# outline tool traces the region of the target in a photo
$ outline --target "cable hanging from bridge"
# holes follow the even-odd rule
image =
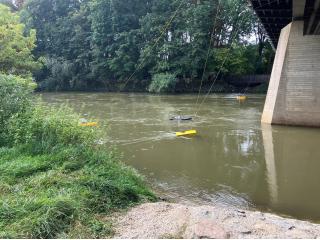
[[[178,6],[176,10],[170,18],[166,23],[161,31],[159,36],[151,47],[151,50],[155,49],[154,48],[158,43],[166,32],[167,32],[171,25],[173,21],[176,17],[181,9],[182,6],[184,2],[184,0],[181,0],[179,5]],[[141,67],[143,64],[142,60],[138,66],[137,66],[135,70],[129,77],[124,84],[125,85],[121,88],[127,87],[126,86],[128,83],[134,76]]]
[[[221,4],[220,0],[218,0],[218,5],[217,10],[214,21],[212,29],[212,32],[210,36],[210,40],[206,56],[206,58],[202,74],[200,85],[198,92],[196,103],[196,107],[197,106],[200,96],[204,79],[206,68],[207,70],[207,66],[209,58],[211,47],[213,40],[215,36],[212,36],[212,34],[214,34],[217,21],[218,15],[219,17],[220,5]]]
[[[198,108],[196,104],[196,106],[197,112],[196,110],[195,116],[197,116],[199,111],[200,111],[202,106],[212,91],[215,84],[218,78],[219,77],[222,70],[222,69],[231,53],[232,48],[232,44],[228,50],[228,52],[223,60],[218,72],[216,75],[216,76],[208,91],[201,102]],[[237,35],[240,30],[240,27],[245,20],[245,17],[243,17],[241,22],[240,23],[238,28],[234,34],[231,39],[234,40],[234,39]],[[266,4],[264,4],[258,7],[257,9],[261,8],[274,2],[279,1],[277,0],[273,0]]]
[[[195,116],[197,116],[199,111],[206,100],[212,91],[215,84],[217,80],[221,73],[222,69],[231,53],[232,48],[232,44],[230,47],[225,57],[222,62],[221,66],[219,68],[218,72],[215,77],[209,89],[205,95],[202,101],[201,100],[199,107],[197,107],[199,103],[200,96],[203,84],[205,72],[208,63],[213,37],[211,37],[208,50],[207,53],[204,67],[200,85],[196,102],[195,104],[196,106],[197,111],[195,112]],[[182,6],[185,0],[181,0],[176,10],[171,17],[166,23],[161,31],[159,36],[151,47],[151,49],[155,49],[154,48],[158,43],[166,32],[167,32],[173,21],[176,17],[181,9]],[[134,76],[139,69],[140,69],[144,62],[140,62],[133,73],[130,75],[124,84],[122,88],[123,89]],[[238,33],[240,29],[241,24],[244,22],[245,18],[244,16],[238,27],[238,28],[234,34],[231,38],[231,40],[234,40]],[[218,8],[213,27],[214,28],[219,14],[221,1],[218,1]],[[274,2],[279,1],[277,0],[273,0],[266,4],[261,5],[257,9],[261,8]]]

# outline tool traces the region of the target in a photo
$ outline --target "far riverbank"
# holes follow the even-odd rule
[[[246,93],[255,94],[267,94],[268,84],[266,83],[262,84],[253,86],[249,86],[246,84],[237,86],[225,83],[215,83],[211,88],[211,84],[205,83],[201,88],[201,94],[208,94],[206,93],[215,94],[235,94],[233,93],[242,94],[248,94]],[[37,92],[93,92],[100,93],[98,92],[115,93],[140,93],[153,94],[148,91],[147,85],[143,84],[136,85],[134,84],[129,84],[124,87],[122,87],[116,84],[109,84],[103,87],[93,88],[79,88],[71,89],[67,88],[63,89],[63,88],[47,90],[38,86]],[[174,88],[166,92],[162,92],[162,94],[199,94],[200,86],[192,84],[179,84]]]

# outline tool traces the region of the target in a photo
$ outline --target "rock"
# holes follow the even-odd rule
[[[201,220],[201,221],[195,224],[194,229],[193,236],[191,236],[195,239],[204,239],[202,238],[211,239],[225,239],[230,237],[228,233],[220,226],[209,220]]]
[[[238,213],[245,214],[245,211],[240,210],[236,210]]]
[[[236,211],[238,214],[238,216],[242,217],[246,217],[246,212],[241,210],[236,210]]]
[[[168,199],[164,197],[160,197],[158,198],[160,201],[167,202],[168,202]]]

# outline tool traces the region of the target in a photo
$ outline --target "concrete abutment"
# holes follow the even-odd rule
[[[272,124],[286,125],[307,126],[320,127],[320,35],[303,35],[304,21],[294,21],[282,29],[277,49],[266,100],[261,122]]]

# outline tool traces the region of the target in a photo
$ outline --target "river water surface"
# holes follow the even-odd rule
[[[265,95],[250,95],[247,101],[240,103],[236,100],[234,95],[211,95],[203,105],[196,105],[197,95],[182,95],[160,96],[140,94],[82,93],[46,93],[41,95],[45,102],[56,105],[67,103],[86,118],[98,120],[102,129],[106,132],[104,141],[109,145],[116,146],[119,151],[123,153],[122,160],[137,169],[162,194],[171,198],[177,198],[189,201],[200,201],[206,203],[223,204],[241,207],[251,207],[262,210],[309,220],[320,222],[320,129],[262,125],[260,121]],[[191,138],[177,138],[174,132],[192,129],[198,130],[198,135]],[[198,112],[197,116],[190,122],[169,121],[170,117],[176,115],[193,115]]]

